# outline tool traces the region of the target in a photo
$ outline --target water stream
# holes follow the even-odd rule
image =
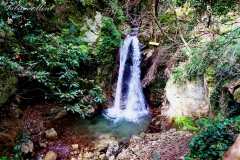
[[[141,55],[139,42],[137,36],[128,35],[120,48],[120,65],[115,98],[114,106],[104,111],[104,114],[99,115],[94,117],[90,119],[83,119],[80,117],[71,117],[55,122],[54,129],[57,131],[59,140],[54,143],[54,145],[47,148],[42,149],[35,155],[39,156],[46,153],[48,149],[54,151],[63,157],[63,158],[69,155],[70,150],[69,145],[77,143],[83,148],[95,146],[94,145],[95,140],[100,136],[105,134],[109,134],[115,137],[119,141],[123,141],[129,139],[133,135],[138,135],[142,132],[147,130],[151,120],[144,95],[141,86],[141,78],[140,80],[141,70],[140,68],[141,64]]]
[[[147,108],[147,104],[142,90],[140,77],[141,75],[141,68],[140,70],[141,62],[141,54],[139,41],[137,37],[138,36],[128,35],[125,39],[120,49],[120,62],[119,73],[117,82],[117,86],[114,104],[114,106],[108,109],[104,112],[107,118],[113,119],[116,122],[122,120],[133,122],[140,122],[141,118],[149,114],[149,112]]]

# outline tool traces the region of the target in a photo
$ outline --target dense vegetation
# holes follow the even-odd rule
[[[113,53],[118,47],[121,41],[120,34],[117,30],[112,19],[108,18],[104,19],[102,27],[100,31],[100,36],[103,40],[99,41],[99,46],[96,50],[90,49],[82,39],[79,28],[68,19],[63,23],[57,22],[56,11],[52,10],[45,12],[32,12],[19,10],[13,11],[8,11],[9,6],[17,6],[18,2],[13,0],[8,3],[1,2],[2,13],[0,29],[1,37],[1,48],[0,63],[2,67],[8,69],[5,74],[9,74],[17,76],[23,81],[33,86],[24,91],[24,94],[20,89],[18,94],[23,97],[33,93],[33,90],[37,90],[36,98],[52,99],[64,104],[68,110],[75,112],[80,113],[83,117],[88,114],[88,105],[94,103],[100,103],[103,101],[102,90],[95,82],[96,71],[97,67],[113,62]],[[20,1],[19,5],[28,8],[37,5],[34,2]],[[84,6],[91,5],[84,1],[81,1]],[[51,28],[45,28],[45,23],[49,23]],[[50,7],[54,4],[44,5],[45,8]],[[29,87],[26,83],[24,87]],[[54,5],[59,5],[58,2]],[[43,18],[40,20],[37,18]],[[40,87],[35,87],[40,85]]]
[[[39,2],[31,0],[11,0],[7,2],[0,2],[0,87],[1,91],[0,108],[12,94],[24,99],[29,99],[23,103],[38,103],[45,99],[63,104],[67,110],[79,114],[84,117],[89,115],[89,105],[102,103],[104,99],[102,90],[99,86],[99,80],[110,81],[109,76],[104,77],[98,74],[98,70],[112,71],[116,53],[121,42],[122,36],[116,25],[122,25],[125,20],[142,27],[142,31],[139,37],[147,47],[150,40],[159,41],[160,47],[169,58],[168,62],[163,61],[167,71],[164,76],[173,80],[180,85],[186,81],[207,81],[207,87],[211,88],[210,103],[211,111],[208,117],[196,120],[184,117],[175,119],[175,123],[178,128],[195,131],[199,134],[190,142],[190,152],[187,159],[217,159],[221,158],[234,141],[239,131],[239,121],[240,107],[236,100],[240,98],[239,94],[234,96],[227,90],[227,85],[237,81],[240,77],[240,37],[240,27],[234,24],[239,14],[239,0],[164,0],[160,1],[150,0],[146,1],[136,0],[132,2],[128,1],[106,0],[68,0],[48,0]],[[87,18],[94,19],[96,10],[103,15],[96,40],[92,45],[84,40],[83,28],[91,30],[85,23]],[[164,88],[165,82],[158,82],[153,78],[159,67],[159,61],[153,61],[153,71],[147,83],[154,82],[154,87]],[[46,11],[36,12],[21,9],[11,10],[11,7],[21,6],[27,8],[35,7],[42,3],[44,8],[52,8]],[[234,26],[229,29],[228,25]]]
[[[239,60],[240,56],[239,39],[239,35],[240,27],[235,27],[234,29],[220,32],[222,25],[228,21],[230,22],[233,20],[220,18],[222,14],[228,13],[231,9],[232,13],[238,6],[229,5],[229,3],[225,1],[218,1],[213,3],[202,1],[200,2],[194,3],[196,13],[202,12],[202,13],[210,11],[205,8],[198,8],[206,3],[210,6],[211,13],[216,20],[207,24],[209,28],[213,27],[213,33],[214,37],[210,37],[210,42],[202,39],[192,39],[195,41],[194,45],[189,44],[189,56],[188,61],[173,69],[173,76],[174,82],[180,85],[187,80],[196,80],[200,82],[207,81],[207,86],[211,89],[210,96],[210,110],[209,117],[203,121],[203,123],[199,126],[200,119],[195,121],[195,126],[192,120],[190,123],[184,119],[180,120],[184,127],[198,132],[198,134],[190,143],[190,154],[187,155],[187,159],[221,159],[227,150],[234,142],[239,132],[239,103],[236,102],[237,98],[232,95],[227,86],[230,84],[234,85],[239,78]],[[200,127],[201,129],[199,132],[191,126]],[[179,119],[177,119],[176,123],[179,123]],[[202,18],[197,16],[195,17]]]

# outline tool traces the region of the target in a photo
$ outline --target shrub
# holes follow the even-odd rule
[[[229,147],[233,144],[239,132],[239,117],[238,117],[234,119],[233,118],[225,119],[218,119],[218,120],[211,123],[206,124],[196,137],[193,138],[190,142],[190,153],[185,157],[188,159],[205,159],[214,160],[221,159],[221,158],[225,153]]]
[[[192,118],[182,117],[178,117],[180,118],[174,118],[174,121],[177,128],[182,128],[184,130],[198,131],[199,130],[194,123],[194,119]]]
[[[113,63],[113,54],[120,45],[121,41],[121,35],[119,29],[118,31],[114,23],[113,19],[106,17],[107,18],[103,18],[102,23],[103,23],[100,32],[100,37],[101,41],[97,49],[97,57],[99,62],[104,65],[105,64]]]

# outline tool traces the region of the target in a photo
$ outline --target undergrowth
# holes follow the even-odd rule
[[[240,130],[239,123],[240,125],[240,116],[237,117],[224,119],[226,118],[218,118],[217,120],[213,121],[207,121],[203,120],[204,123],[207,122],[197,136],[193,138],[190,142],[190,152],[186,157],[186,159],[190,160],[197,159],[202,159],[217,160],[222,158],[222,157],[228,149],[234,142]]]
[[[194,119],[193,118],[181,117],[177,117],[179,118],[174,118],[175,125],[177,129],[181,129],[186,130],[195,131],[195,132],[199,131],[199,127],[198,129],[197,127],[194,123]]]
[[[184,80],[198,80],[203,81],[204,77],[207,82],[207,86],[211,88],[210,97],[210,105],[213,111],[213,119],[205,118],[200,118],[194,122],[185,118],[174,119],[176,124],[188,130],[199,131],[197,136],[192,139],[190,143],[190,153],[185,157],[190,160],[197,159],[203,159],[216,160],[220,159],[234,142],[240,130],[239,123],[240,125],[239,104],[235,102],[231,94],[227,94],[226,98],[223,103],[221,100],[224,89],[229,82],[240,78],[240,66],[239,62],[240,58],[240,28],[236,28],[226,35],[219,35],[214,42],[209,42],[203,47],[198,47],[192,48],[191,54],[187,63],[178,67],[173,70],[173,82],[180,84],[184,82]],[[226,113],[223,113],[223,106],[228,106]]]

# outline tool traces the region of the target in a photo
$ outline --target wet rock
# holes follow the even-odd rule
[[[52,140],[57,139],[57,132],[53,129],[55,128],[51,128],[51,129],[45,131],[46,137],[48,140]]]
[[[48,152],[43,160],[56,160],[58,156],[55,152],[51,151],[49,152]]]
[[[26,141],[28,142],[23,142],[21,146],[22,153],[23,151],[25,154],[33,152],[34,146],[33,147],[33,142],[30,140]]]

